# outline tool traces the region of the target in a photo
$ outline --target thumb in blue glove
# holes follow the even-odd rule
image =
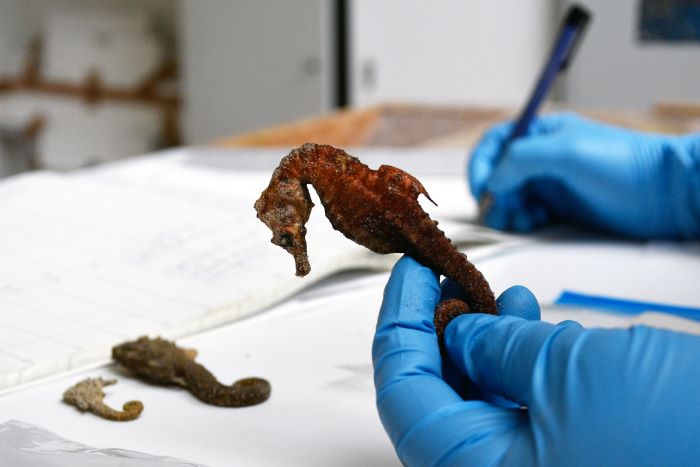
[[[443,377],[443,368],[432,323],[433,310],[441,294],[436,275],[406,256],[397,263],[387,286],[373,346],[377,403],[380,417],[401,460],[407,465],[690,465],[700,459],[700,443],[696,443],[696,433],[700,432],[700,376],[696,362],[700,349],[700,337],[640,327],[623,330],[587,330],[572,321],[556,325],[511,316],[464,315],[450,322],[444,335],[449,360],[463,376],[487,394],[495,394],[518,405],[497,404],[484,399],[466,400]],[[532,317],[538,306],[523,288],[510,289],[499,298],[502,315],[512,310]]]
[[[395,266],[386,289],[373,346],[374,377],[380,418],[401,460],[407,465],[443,465],[453,451],[465,442],[463,430],[471,426],[468,419],[462,418],[462,411],[467,410],[491,420],[500,427],[519,426],[524,420],[519,409],[503,409],[502,406],[514,406],[501,400],[494,404],[479,400],[465,401],[462,396],[481,393],[477,388],[469,388],[464,376],[452,375],[450,384],[445,381],[446,373],[454,372],[454,367],[442,360],[433,323],[433,311],[440,298],[453,298],[458,288],[448,281],[442,291],[435,272],[422,266],[410,257],[404,256]],[[533,319],[539,319],[539,306],[530,292],[522,287],[514,287],[497,299],[499,313],[513,313]],[[475,453],[473,465],[491,464],[494,459]],[[478,422],[473,435],[481,437],[478,427],[487,428]],[[513,440],[506,435],[500,442],[505,446]],[[492,396],[486,395],[489,400],[494,400]]]
[[[700,135],[668,136],[641,133],[601,124],[570,114],[545,116],[534,121],[526,135],[505,146],[513,124],[501,124],[489,131],[475,149],[470,160],[469,177],[472,194],[478,199],[488,190],[497,202],[486,216],[486,224],[496,228],[530,231],[555,219],[568,221],[633,237],[658,238],[696,237],[700,235]]]

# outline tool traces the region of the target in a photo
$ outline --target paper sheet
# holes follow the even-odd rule
[[[72,467],[78,465],[96,465],[107,467],[205,467],[201,464],[197,464],[165,456],[157,456],[123,449],[113,448],[100,449],[63,438],[56,434],[35,425],[15,420],[0,424],[0,463],[14,467],[34,467],[40,465],[44,467]]]

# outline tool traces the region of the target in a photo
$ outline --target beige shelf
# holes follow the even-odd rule
[[[426,146],[437,147],[471,147],[486,129],[496,122],[514,118],[516,114],[514,110],[492,107],[456,107],[404,104],[387,104],[368,108],[347,110],[248,133],[232,136],[215,141],[214,145],[225,147],[245,147],[298,146],[307,142],[332,145],[337,147],[370,146],[408,147]],[[679,111],[676,107],[662,106],[649,112],[642,112],[619,109],[577,109],[581,114],[604,122],[641,130],[669,133],[681,133],[699,130],[700,105],[687,104]],[[571,110],[551,106],[550,111]]]

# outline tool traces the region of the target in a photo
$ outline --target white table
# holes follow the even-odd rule
[[[381,426],[375,408],[370,348],[386,274],[365,274],[344,284],[339,292],[335,279],[321,283],[289,302],[249,318],[179,342],[181,346],[198,348],[198,359],[225,384],[242,377],[257,376],[266,378],[272,384],[272,395],[266,403],[246,408],[221,408],[203,404],[186,391],[173,387],[166,388],[142,383],[114,365],[64,376],[0,397],[0,422],[17,419],[41,426],[68,439],[99,447],[115,447],[180,458],[214,466],[241,465],[358,465],[400,465]],[[83,414],[61,402],[61,395],[67,387],[88,376],[118,379],[118,384],[106,388],[106,402],[118,409],[126,400],[137,399],[144,403],[144,411],[136,421],[121,423],[106,421],[88,413]]]
[[[114,366],[64,376],[0,397],[0,423],[14,418],[42,426],[69,439],[100,447],[116,447],[175,457],[211,465],[313,466],[318,465],[374,466],[400,465],[376,414],[371,365],[371,342],[387,273],[348,273],[323,281],[290,301],[249,318],[178,342],[183,346],[199,349],[198,359],[224,383],[246,376],[261,376],[272,382],[272,397],[262,405],[239,409],[228,409],[204,405],[184,390],[141,383]],[[473,253],[477,263],[497,293],[518,282],[530,287],[546,305],[563,289],[700,307],[700,293],[696,290],[700,261],[696,245],[626,243],[592,238],[525,244],[495,255]],[[107,422],[90,414],[83,414],[61,402],[61,394],[68,386],[87,376],[117,377],[120,383],[107,389],[107,402],[116,407],[131,399],[142,400],[146,408],[138,420],[126,423]],[[546,308],[543,318],[553,321],[574,317],[589,325],[622,325],[645,320],[695,333],[700,330],[699,324],[666,316],[622,317]]]

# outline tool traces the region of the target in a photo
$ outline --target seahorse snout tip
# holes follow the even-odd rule
[[[303,277],[309,274],[311,270],[310,264],[306,255],[295,255],[295,260],[296,276]]]
[[[306,248],[305,233],[305,229],[295,229],[285,228],[280,230],[272,229],[273,234],[270,242],[282,248],[294,257],[296,271],[296,275],[300,277],[306,276],[311,270]]]

